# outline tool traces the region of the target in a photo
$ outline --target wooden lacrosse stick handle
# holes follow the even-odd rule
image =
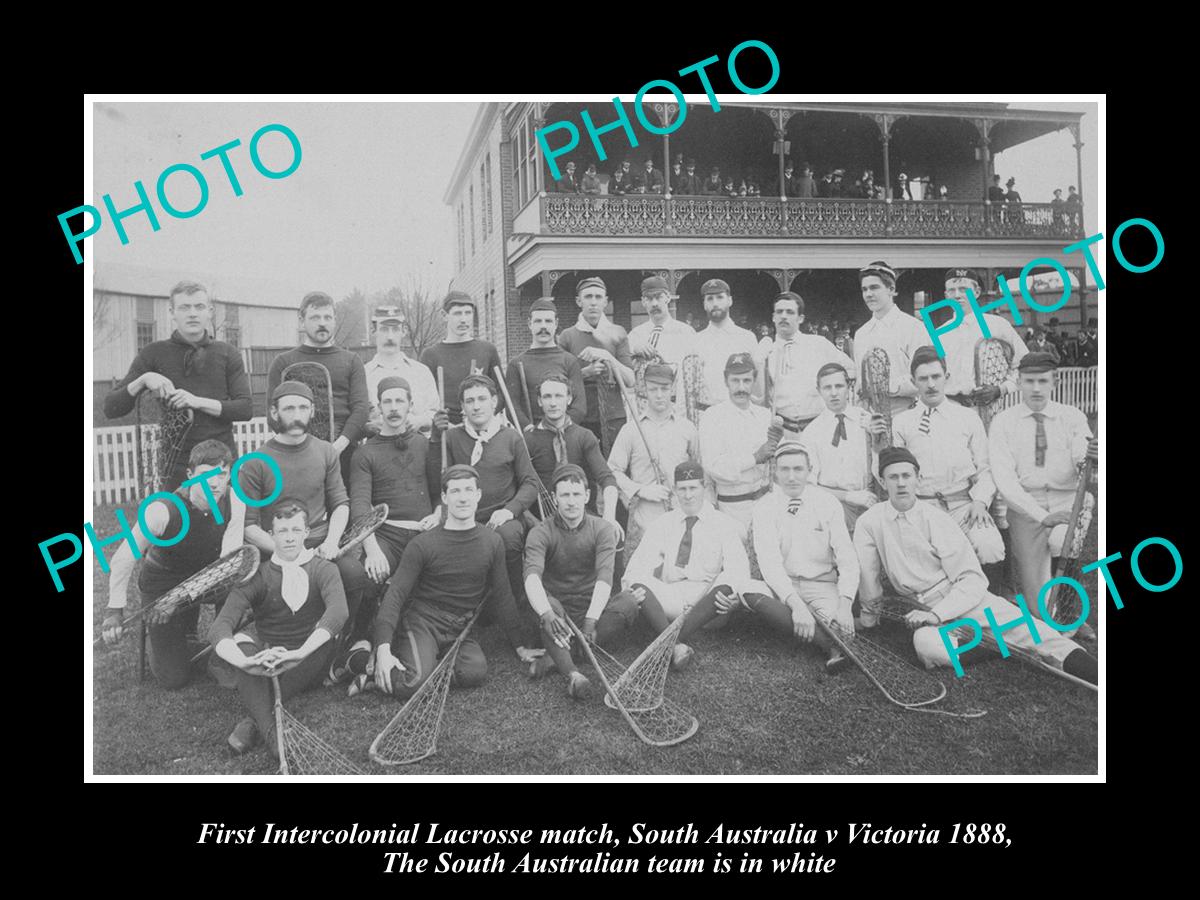
[[[436,373],[439,404],[443,411],[446,410],[445,399],[444,372],[444,367],[439,366]],[[441,472],[446,471],[448,460],[448,452],[446,442],[446,433],[444,430],[440,436],[441,458]]]

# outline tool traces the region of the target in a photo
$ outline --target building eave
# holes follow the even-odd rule
[[[443,203],[450,206],[471,169],[475,151],[500,111],[501,104],[494,102],[480,103],[449,182],[443,196]]]

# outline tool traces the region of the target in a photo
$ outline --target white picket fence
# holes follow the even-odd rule
[[[135,502],[141,498],[141,484],[147,482],[153,473],[138,473],[136,464],[137,448],[134,424],[93,429],[94,450],[93,459],[93,501],[95,505],[121,504]],[[234,438],[239,456],[254,450],[271,436],[265,417],[233,423]],[[148,446],[157,440],[158,425],[143,425],[142,438]]]

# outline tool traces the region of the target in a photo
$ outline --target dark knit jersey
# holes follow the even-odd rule
[[[372,637],[375,647],[394,640],[402,609],[414,609],[453,628],[461,627],[492,591],[500,602],[493,603],[496,610],[515,610],[507,573],[503,540],[495,531],[484,526],[477,525],[468,530],[456,531],[440,526],[417,535],[408,544],[381,604],[372,629]],[[519,622],[506,620],[501,623],[516,647],[522,644]]]
[[[268,455],[278,463],[284,486],[275,501],[293,498],[306,507],[310,531],[309,542],[320,542],[328,530],[328,514],[341,505],[349,503],[349,498],[341,477],[339,456],[330,443],[308,434],[298,445],[284,444],[272,437],[256,450]],[[262,500],[275,493],[275,477],[271,468],[262,459],[252,458],[239,468],[238,477],[243,493],[252,500]],[[263,520],[270,506],[256,507],[247,503],[245,525],[260,525],[269,532],[272,523]]]
[[[480,487],[482,494],[476,516],[477,522],[486,523],[497,509],[504,508],[509,510],[515,518],[520,516],[536,502],[538,494],[537,478],[522,438],[515,428],[504,427],[485,443],[481,457],[474,465],[480,476]],[[475,441],[468,435],[463,427],[455,427],[444,432],[449,464],[470,464]]]
[[[230,494],[228,490],[216,504],[223,522],[218,524],[206,499],[199,508],[192,504],[189,495],[190,489],[181,487],[175,493],[188,508],[188,524],[182,540],[170,546],[151,545],[146,552],[144,561],[139,573],[138,586],[143,598],[152,601],[217,559],[230,517]],[[168,522],[160,537],[170,540],[184,531],[182,512],[176,503],[161,500],[168,511]]]
[[[282,595],[282,569],[278,564],[266,561],[249,581],[234,588],[211,626],[208,637],[214,647],[220,640],[232,637],[248,611],[252,611],[259,642],[266,646],[282,646],[291,651],[300,647],[318,626],[335,637],[348,619],[348,608],[342,583],[336,564],[315,556],[302,566],[309,576],[309,593],[303,605],[294,612],[284,601]]]
[[[516,413],[522,429],[531,422],[520,371],[523,366],[528,387],[528,404],[532,404],[532,421],[536,422],[542,417],[537,400],[541,381],[550,374],[566,377],[571,386],[571,403],[567,411],[568,416],[575,422],[583,421],[587,411],[586,390],[579,360],[572,354],[556,345],[546,348],[530,348],[509,363],[506,373],[506,383],[517,409]]]
[[[558,345],[579,358],[582,351],[590,347],[608,350],[622,364],[630,368],[634,365],[629,346],[628,336],[623,328],[613,325],[611,334],[616,344],[598,340],[594,332],[582,332],[576,325],[561,332],[557,339]],[[594,376],[585,376],[585,386],[587,398],[587,416],[575,421],[594,423],[602,421],[597,391],[603,390],[608,417],[613,420],[625,419],[626,414],[620,389],[615,382],[608,382],[608,376]]]
[[[355,451],[351,466],[350,513],[351,522],[368,513],[372,505],[385,502],[388,506],[388,519],[417,521],[430,514],[437,504],[440,491],[440,459],[429,452],[429,440],[411,428],[402,438],[406,446],[402,451],[398,446],[396,436],[373,436]]]
[[[444,371],[444,399],[452,424],[459,424],[462,420],[459,386],[464,378],[476,372],[483,374],[495,381],[495,368],[502,365],[495,345],[477,338],[469,341],[454,343],[443,341],[427,349],[422,353],[420,361],[430,369],[436,381],[438,367],[442,367]],[[503,395],[499,393],[497,411],[504,409],[505,405]]]
[[[251,391],[240,353],[228,343],[205,338],[199,345],[191,345],[175,330],[169,340],[156,341],[146,346],[137,354],[126,375],[104,399],[104,414],[110,418],[119,418],[130,413],[136,402],[127,389],[128,385],[147,372],[158,373],[170,379],[173,385],[200,397],[221,402],[221,413],[217,417],[195,409],[193,423],[183,443],[181,455],[184,460],[195,445],[207,439],[220,440],[238,454],[230,423],[251,419],[252,413]]]
[[[616,480],[602,452],[599,441],[593,433],[584,427],[572,423],[565,430],[567,462],[580,466],[587,475],[589,481],[588,488],[593,493],[588,507],[595,508],[599,490],[611,485],[616,486]],[[534,469],[544,484],[549,488],[554,470],[558,464],[554,448],[554,431],[539,427],[526,433],[525,437]]]
[[[282,379],[282,372],[287,366],[300,362],[314,362],[325,366],[329,370],[332,389],[332,414],[335,425],[335,437],[345,436],[353,446],[365,433],[364,427],[370,414],[370,401],[364,364],[356,353],[336,346],[316,347],[302,345],[282,353],[273,360],[268,373],[267,401],[269,406],[271,395]]]
[[[616,533],[611,524],[596,516],[586,513],[579,527],[572,530],[565,529],[555,517],[541,522],[531,530],[526,538],[524,572],[526,577],[533,573],[539,574],[547,594],[561,601],[589,602],[597,580],[612,585],[616,545]]]

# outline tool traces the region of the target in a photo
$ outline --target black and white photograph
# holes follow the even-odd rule
[[[851,99],[751,92],[677,95],[659,88],[621,100],[439,97],[149,98],[90,95],[85,204],[58,219],[91,299],[88,526],[39,545],[50,582],[82,569],[87,637],[85,767],[92,777],[543,778],[959,779],[1011,775],[1103,780],[1106,569],[1101,393],[1106,245],[1132,273],[1162,237],[1145,219],[1125,222],[1127,266],[1104,214],[1104,97]]]

